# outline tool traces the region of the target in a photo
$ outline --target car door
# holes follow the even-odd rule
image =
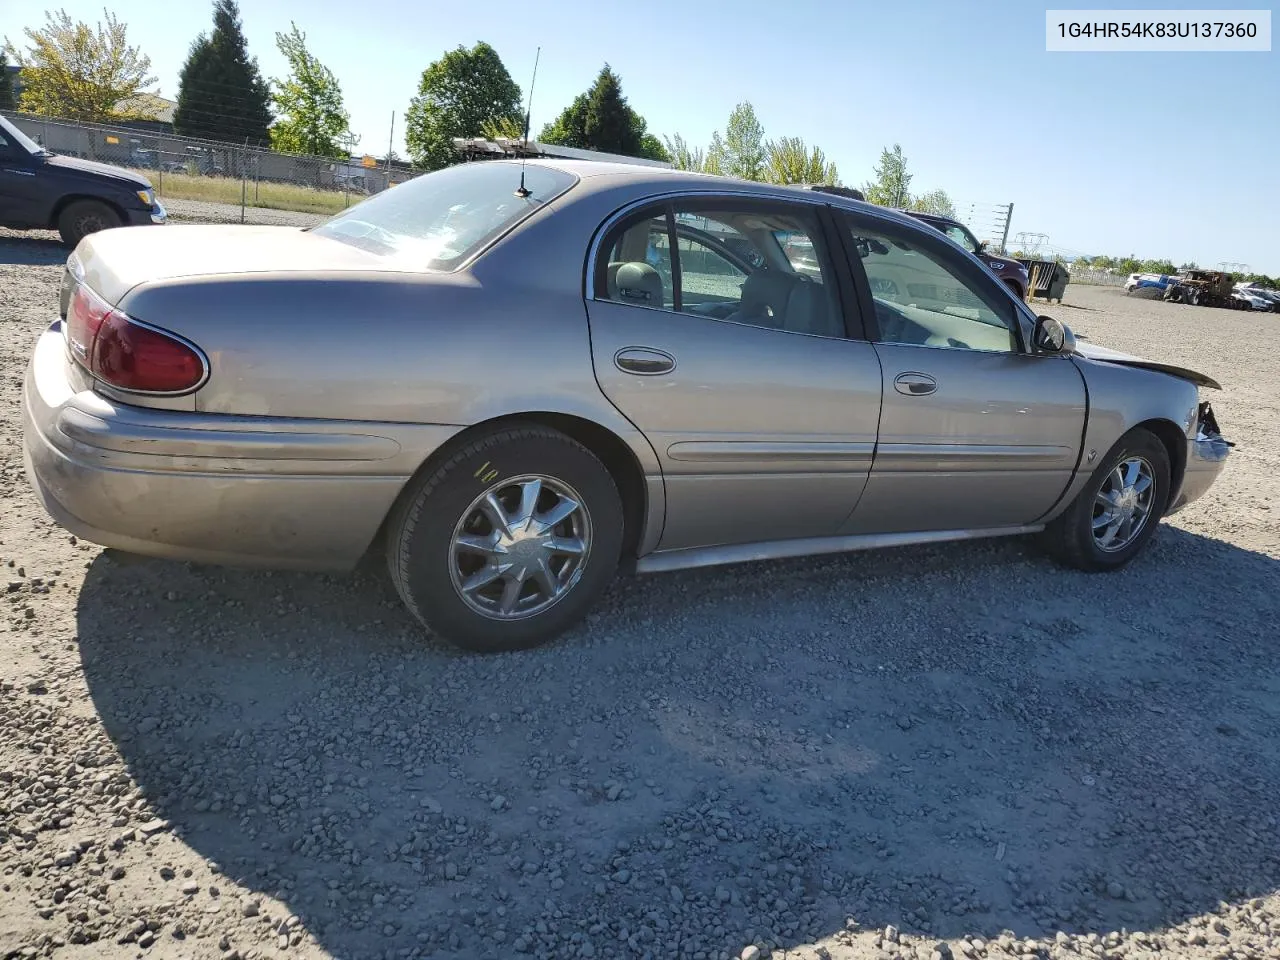
[[[863,339],[847,337],[844,308],[854,295],[845,269],[837,275],[833,228],[824,206],[814,203],[700,196],[630,208],[605,226],[592,256],[587,303],[595,374],[603,392],[651,441],[662,467],[667,507],[659,550],[831,535],[858,503],[872,463],[880,408],[881,376],[874,348]],[[797,271],[780,239],[792,249],[816,251],[817,259]]]
[[[17,226],[29,226],[38,222],[37,217],[40,185],[37,181],[37,168],[31,156],[0,128],[0,222]]]
[[[1032,354],[1025,350],[1015,302],[986,271],[928,231],[869,214],[842,212],[846,240],[866,318],[882,366],[883,400],[876,457],[863,498],[841,533],[982,529],[1032,524],[1053,505],[1069,484],[1077,465],[1087,410],[1083,375],[1066,356]]]

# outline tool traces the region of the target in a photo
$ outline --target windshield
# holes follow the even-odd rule
[[[450,271],[492,239],[570,188],[576,181],[576,176],[548,166],[528,165],[525,170],[526,198],[515,195],[521,179],[519,165],[490,161],[474,161],[430,172],[373,196],[314,229],[315,233],[421,269]]]
[[[3,139],[19,144],[27,152],[34,155],[46,155],[50,153],[28,137],[5,117],[0,116],[0,127],[3,131]]]

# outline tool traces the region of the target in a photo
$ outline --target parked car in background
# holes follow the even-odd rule
[[[1146,273],[1134,273],[1129,275],[1124,288],[1127,295],[1148,299],[1157,299],[1162,298],[1172,279],[1169,275]]]
[[[1029,534],[1064,565],[1095,572],[1122,568],[1144,550],[1162,518],[1202,496],[1223,468],[1229,446],[1199,389],[1219,386],[1201,372],[1079,343],[1057,319],[1037,315],[973,257],[913,217],[837,195],[631,164],[533,159],[455,164],[374,196],[314,228],[180,225],[161,231],[113,230],[87,237],[67,261],[57,318],[36,342],[24,386],[24,454],[33,488],[53,519],[81,538],[127,551],[181,560],[347,570],[377,548],[407,609],[434,633],[471,650],[509,650],[550,640],[585,616],[620,569],[654,572],[878,547]]]
[[[1276,303],[1262,292],[1248,288],[1237,288],[1233,292],[1233,297],[1247,303],[1250,309],[1263,312],[1272,312],[1276,307]]]
[[[164,224],[167,215],[146,177],[120,167],[53,154],[30,139],[9,120],[0,115],[0,225],[17,230],[57,230],[66,246],[74,247],[86,236],[100,230],[121,226]]]
[[[904,210],[903,212],[934,227],[962,247],[975,255],[1021,299],[1025,300],[1029,281],[1029,273],[1026,266],[1015,259],[989,252],[985,241],[979,241],[967,226],[955,219],[938,215]]]

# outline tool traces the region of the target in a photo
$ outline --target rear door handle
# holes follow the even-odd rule
[[[929,375],[917,372],[905,372],[898,375],[894,381],[895,388],[899,393],[909,396],[922,396],[934,393],[938,387],[935,379]]]
[[[676,365],[675,358],[664,351],[645,347],[632,347],[619,350],[614,356],[614,365],[624,372],[639,375],[660,375],[672,371]]]

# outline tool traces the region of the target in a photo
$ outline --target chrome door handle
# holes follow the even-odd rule
[[[895,388],[899,393],[909,396],[921,396],[935,393],[938,384],[934,378],[926,374],[915,372],[904,372],[896,377],[894,381]]]
[[[632,347],[619,350],[614,356],[614,365],[624,372],[639,375],[659,375],[667,373],[674,369],[676,365],[675,358],[664,351],[645,347]]]

